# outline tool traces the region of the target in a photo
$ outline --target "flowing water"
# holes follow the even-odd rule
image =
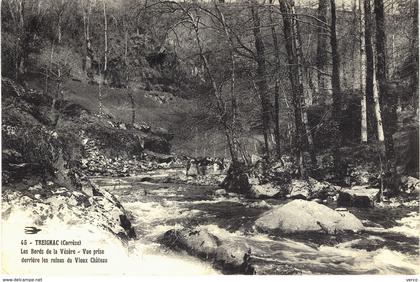
[[[219,196],[215,195],[216,186],[202,186],[170,183],[146,182],[144,177],[108,178],[95,178],[94,182],[114,193],[131,216],[138,238],[132,251],[136,252],[149,259],[147,268],[154,264],[165,274],[213,274],[218,273],[209,262],[203,262],[184,253],[176,253],[158,243],[158,237],[168,230],[186,227],[199,226],[206,228],[218,237],[245,243],[252,249],[252,253],[262,257],[269,270],[270,264],[285,263],[292,265],[304,274],[417,274],[419,270],[419,235],[420,219],[418,208],[392,208],[354,209],[350,210],[365,223],[366,230],[359,234],[329,236],[312,234],[281,236],[271,236],[257,232],[253,227],[255,220],[263,213],[273,207],[284,203],[279,200],[249,200],[239,195]],[[159,179],[162,175],[155,173],[147,177]]]

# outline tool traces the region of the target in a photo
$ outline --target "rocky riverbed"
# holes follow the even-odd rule
[[[162,171],[151,182],[143,177],[108,178],[100,177],[93,180],[97,185],[106,189],[115,194],[129,214],[138,238],[134,244],[149,254],[171,258],[181,264],[193,261],[199,271],[209,274],[209,268],[201,268],[206,265],[216,272],[231,274],[236,273],[247,274],[418,274],[418,247],[420,218],[417,207],[411,207],[402,205],[370,208],[337,208],[336,204],[324,205],[304,200],[254,199],[235,193],[221,193],[219,186],[211,186],[162,182],[167,177]],[[163,268],[161,272],[170,274],[172,270]],[[144,261],[140,260],[137,267],[141,268]],[[327,217],[321,216],[326,212],[330,215]]]

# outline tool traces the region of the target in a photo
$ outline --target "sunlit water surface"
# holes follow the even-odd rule
[[[262,257],[267,264],[284,263],[291,264],[305,274],[415,274],[419,272],[419,241],[420,217],[417,208],[377,208],[365,210],[355,209],[350,210],[363,221],[368,228],[360,234],[340,235],[332,236],[309,234],[282,236],[270,236],[254,231],[253,224],[262,213],[277,205],[284,204],[279,200],[250,200],[238,195],[216,196],[214,192],[218,187],[140,181],[142,177],[129,177],[125,178],[99,178],[93,179],[97,184],[104,187],[117,196],[130,215],[138,237],[131,249],[133,259],[141,259],[138,266],[150,269],[161,266],[163,274],[212,274],[219,273],[207,262],[203,262],[186,254],[172,251],[158,243],[158,237],[170,229],[197,226],[205,227],[221,239],[226,238],[240,242],[246,242],[250,247],[253,254]],[[159,177],[163,175],[156,174],[152,177]]]

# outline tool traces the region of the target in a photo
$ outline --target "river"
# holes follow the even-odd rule
[[[399,207],[395,208],[349,209],[366,225],[366,230],[359,234],[332,236],[309,234],[281,236],[271,236],[257,232],[253,227],[255,220],[263,213],[272,208],[285,202],[280,200],[250,200],[236,194],[225,196],[218,196],[213,192],[220,188],[213,186],[191,185],[159,182],[160,177],[168,176],[166,171],[148,174],[152,182],[144,181],[146,176],[115,178],[107,177],[93,178],[94,183],[105,188],[116,196],[129,213],[138,237],[131,246],[132,257],[139,260],[138,267],[144,267],[144,273],[160,275],[217,274],[221,273],[209,263],[182,253],[175,252],[158,243],[158,239],[166,230],[195,226],[205,227],[218,237],[231,239],[247,243],[255,254],[261,256],[268,272],[274,274],[275,265],[279,263],[291,264],[303,274],[417,274],[419,267],[419,241],[420,219],[418,208]]]

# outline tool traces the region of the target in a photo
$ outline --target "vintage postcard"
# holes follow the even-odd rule
[[[417,281],[420,272],[419,247],[420,226],[419,203],[419,93],[418,0],[242,0],[2,0],[1,5],[1,135],[2,155],[1,178],[1,281],[39,282],[50,277],[140,277],[162,276],[167,277],[239,275],[303,277],[369,275],[369,280],[396,274],[401,281]]]

